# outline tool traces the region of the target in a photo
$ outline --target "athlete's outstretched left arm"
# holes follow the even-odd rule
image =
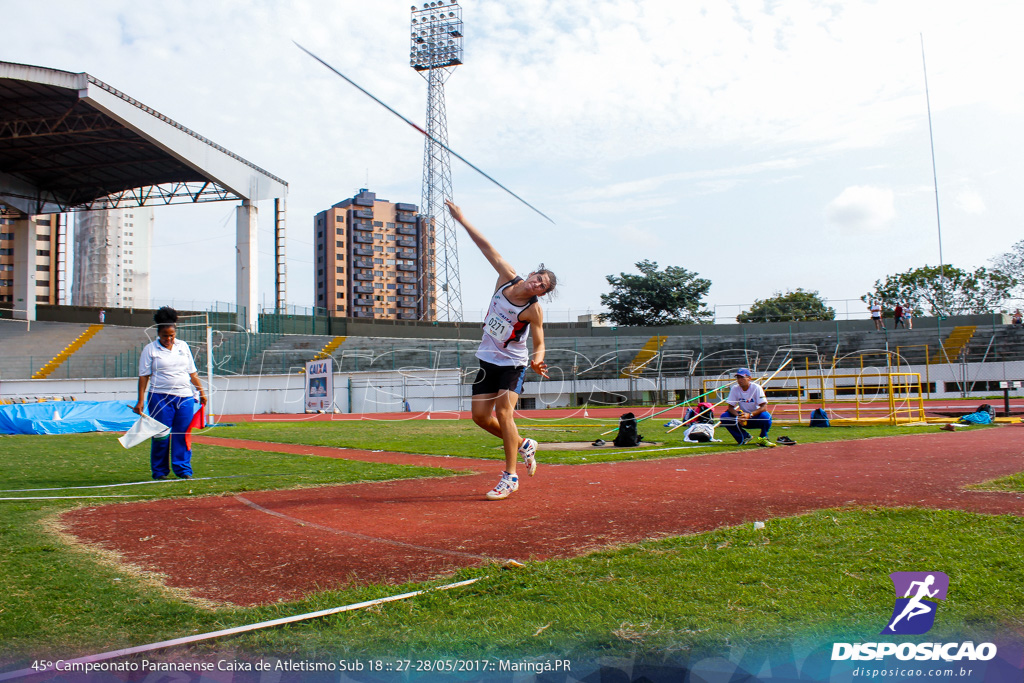
[[[530,324],[532,343],[533,341],[533,351],[530,366],[534,372],[548,379],[547,369],[548,367],[544,360],[546,351],[544,338],[543,325],[543,312],[539,302],[528,308],[524,317]]]

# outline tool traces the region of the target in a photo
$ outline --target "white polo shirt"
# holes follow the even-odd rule
[[[731,388],[726,401],[729,405],[734,407],[738,406],[744,412],[749,413],[754,411],[762,404],[767,402],[765,394],[763,390],[758,384],[751,382],[745,391],[738,384],[734,384]]]
[[[190,374],[198,372],[188,344],[176,338],[171,349],[167,349],[157,339],[144,347],[139,359],[139,376],[150,376],[149,388],[151,392],[179,396],[194,396],[194,388],[190,380]]]

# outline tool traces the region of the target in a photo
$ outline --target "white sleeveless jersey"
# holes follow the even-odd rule
[[[532,297],[525,305],[519,306],[512,304],[505,296],[504,291],[509,287],[523,280],[520,276],[499,287],[492,297],[484,320],[482,341],[476,353],[477,358],[496,365],[507,366],[526,366],[529,361],[529,353],[527,348],[526,337],[530,323],[520,320],[519,315],[537,301],[537,297]]]

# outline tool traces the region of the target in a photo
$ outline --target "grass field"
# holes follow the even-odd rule
[[[493,459],[500,460],[504,457],[499,440],[478,428],[470,420],[340,421],[322,422],[270,423],[247,423],[209,430],[209,436],[293,444],[385,450]],[[579,417],[565,420],[517,420],[521,434],[541,441],[541,461],[556,464],[575,464],[664,457],[668,455],[703,454],[736,450],[736,443],[722,427],[716,428],[716,436],[724,443],[690,449],[696,444],[683,441],[684,428],[670,432],[663,426],[667,419],[657,418],[638,423],[638,429],[645,439],[659,445],[627,449],[611,449],[606,452],[595,450],[584,452],[544,450],[543,444],[555,442],[592,442],[599,438],[612,442],[615,433],[600,436],[617,425],[616,421],[601,421],[583,427]],[[922,429],[935,430],[936,426],[922,427],[868,426],[813,429],[805,426],[773,427],[772,436],[789,435],[800,443],[858,439],[919,433]],[[665,448],[688,448],[674,453],[666,453]]]
[[[943,570],[952,577],[951,595],[930,638],[950,638],[963,631],[1024,634],[1024,520],[1015,517],[910,509],[844,509],[770,521],[764,530],[741,527],[611,549],[573,559],[531,563],[521,570],[503,571],[493,566],[464,570],[446,581],[481,576],[483,580],[463,589],[247,635],[195,649],[196,656],[226,646],[241,653],[286,656],[564,656],[636,655],[658,657],[675,653],[723,653],[731,647],[879,632],[892,608],[891,570]],[[0,501],[0,669],[15,669],[41,656],[70,657],[342,605],[423,587],[371,585],[321,593],[300,601],[255,608],[208,608],[178,599],[146,577],[98,561],[95,555],[68,546],[47,529],[54,515],[75,505],[115,502],[120,499]],[[134,500],[451,474],[443,470],[360,463],[333,459],[196,446],[194,462],[200,475],[223,478],[101,489],[78,489],[0,494],[6,496],[134,495]],[[146,448],[123,451],[110,434],[38,437],[0,437],[0,489],[57,488],[143,481],[149,477]],[[212,430],[214,435],[273,441],[498,458],[497,442],[466,422],[419,421],[399,423],[357,422],[250,425]],[[914,432],[907,428],[864,427],[815,430],[796,428],[783,432],[802,442]],[[547,423],[542,440],[589,441],[597,435]],[[1024,490],[1024,476],[1016,475],[991,485],[1003,490]],[[681,430],[664,438],[661,426],[639,430],[670,446]],[[545,452],[545,461],[578,462],[580,455]],[[665,453],[636,452],[631,457],[665,457]]]

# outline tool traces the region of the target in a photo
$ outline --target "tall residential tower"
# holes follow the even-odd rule
[[[356,196],[339,202],[315,216],[316,307],[338,317],[415,320],[436,318],[433,224],[429,219],[419,215],[417,205],[377,199],[375,193],[362,188]]]
[[[128,209],[111,209],[80,212],[76,214],[72,287],[72,305],[120,308],[148,308],[150,304],[151,255],[154,218],[152,208],[137,207]]]

